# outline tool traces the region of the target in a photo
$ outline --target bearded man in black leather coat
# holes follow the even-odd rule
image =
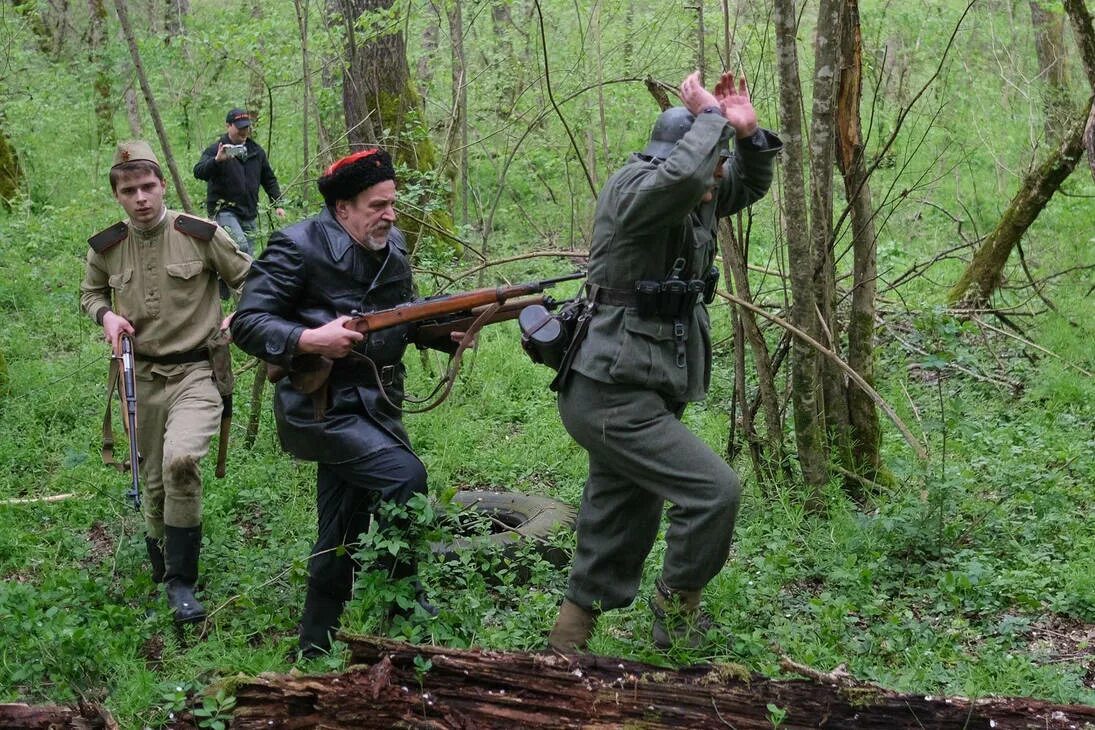
[[[359,568],[348,549],[368,527],[371,513],[383,503],[405,504],[413,495],[427,492],[426,470],[412,449],[400,416],[405,372],[401,360],[414,325],[397,326],[364,336],[343,326],[350,314],[393,307],[416,296],[404,236],[395,226],[396,177],[389,155],[381,149],[369,149],[352,154],[333,163],[317,181],[327,207],[319,214],[273,234],[261,257],[252,265],[232,327],[233,340],[245,351],[291,372],[321,355],[334,361],[325,396],[316,399],[295,389],[286,377],[277,384],[275,399],[276,426],[284,449],[297,458],[318,462],[317,481],[318,538],[309,562],[308,590],[300,631],[300,651],[310,657],[328,649],[346,601],[351,597],[354,572]],[[381,566],[393,579],[408,578],[415,582],[417,603],[412,612],[418,615],[437,615],[417,580],[414,560],[401,555]],[[376,364],[375,371],[358,356],[365,355]]]

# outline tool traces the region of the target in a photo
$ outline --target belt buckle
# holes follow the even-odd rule
[[[394,381],[396,366],[392,364],[390,365],[385,365],[379,369],[379,376],[380,384],[386,386],[390,386]]]

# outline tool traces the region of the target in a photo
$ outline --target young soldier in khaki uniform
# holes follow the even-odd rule
[[[606,182],[597,203],[588,273],[589,298],[596,309],[559,394],[559,410],[567,431],[589,454],[589,473],[579,513],[576,550],[565,599],[548,643],[559,651],[584,650],[599,611],[627,606],[634,600],[647,556],[657,535],[666,501],[670,503],[666,553],[653,600],[653,641],[661,649],[681,640],[697,647],[712,623],[699,607],[701,590],[722,568],[728,555],[739,498],[739,479],[725,461],[679,421],[687,402],[704,400],[710,380],[711,347],[705,298],[714,292],[717,219],[742,209],[764,195],[770,184],[780,139],[759,127],[743,78],[737,86],[732,74],[724,74],[711,94],[692,73],[681,84],[683,107],[670,108],[657,118],[647,149],[632,158]],[[734,153],[727,148],[730,137],[737,137]]]
[[[81,295],[81,306],[102,328],[116,355],[120,352],[121,333],[133,336],[138,403],[138,440],[147,546],[153,569],[153,580],[165,582],[168,601],[178,623],[204,620],[205,610],[194,596],[201,539],[202,480],[199,465],[219,424],[223,406],[210,363],[209,341],[224,326],[217,286],[218,276],[238,290],[246,275],[251,262],[224,230],[206,220],[167,210],[164,204],[165,181],[155,155],[147,141],[119,143],[109,175],[114,195],[129,217],[91,237]]]

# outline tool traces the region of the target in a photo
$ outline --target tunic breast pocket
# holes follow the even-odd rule
[[[168,278],[164,285],[169,289],[165,292],[168,302],[177,307],[189,307],[194,298],[202,295],[208,282],[208,276],[202,274],[205,270],[204,262],[199,260],[165,264],[165,268]]]
[[[108,284],[110,288],[116,292],[121,293],[125,291],[132,279],[133,272],[133,268],[127,268],[115,274],[111,274],[108,278]]]

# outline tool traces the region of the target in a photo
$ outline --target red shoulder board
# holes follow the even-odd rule
[[[211,222],[187,215],[183,214],[179,214],[176,218],[174,224],[175,229],[191,237],[204,241],[210,241],[213,237],[217,229],[217,225]]]
[[[88,242],[93,250],[97,253],[103,253],[126,238],[128,234],[128,225],[126,221],[121,221],[101,231],[88,239]]]

